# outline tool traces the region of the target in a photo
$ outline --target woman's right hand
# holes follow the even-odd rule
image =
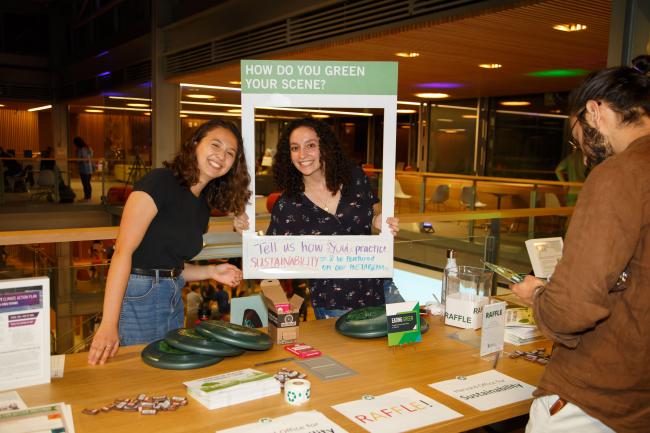
[[[249,224],[250,226],[248,215],[244,212],[240,214],[235,216],[234,219],[233,224],[235,229],[237,233],[241,233],[244,231],[249,229]]]
[[[90,365],[103,364],[110,358],[114,357],[117,353],[119,348],[119,336],[117,327],[106,327],[102,322],[93,338],[88,357],[88,362]]]

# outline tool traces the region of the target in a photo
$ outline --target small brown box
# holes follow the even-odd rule
[[[261,287],[268,312],[268,330],[275,343],[284,344],[296,342],[298,338],[299,324],[299,310],[303,302],[303,298],[295,294],[288,301],[285,293],[278,280],[262,280]]]

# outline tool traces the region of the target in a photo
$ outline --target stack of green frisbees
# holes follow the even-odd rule
[[[225,357],[237,356],[248,350],[267,350],[271,348],[273,343],[270,337],[259,330],[221,321],[210,320],[201,322],[196,328],[180,328],[169,332],[165,337],[146,346],[141,355],[144,362],[151,366],[162,369],[181,370],[205,367],[219,362]]]
[[[364,307],[350,311],[337,319],[335,326],[336,330],[341,334],[350,337],[364,339],[387,337],[387,320],[385,306],[377,306],[375,307]],[[422,318],[420,320],[420,327],[421,333],[426,333],[429,328],[428,322]]]

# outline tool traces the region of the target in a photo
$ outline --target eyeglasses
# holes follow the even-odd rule
[[[586,107],[583,107],[576,115],[576,119],[570,129],[570,134],[568,139],[568,143],[570,146],[572,151],[575,151],[580,149],[580,143],[575,139],[573,135],[573,131],[576,125],[582,120],[582,116],[583,116],[586,110]]]

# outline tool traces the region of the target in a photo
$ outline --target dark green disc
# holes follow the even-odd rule
[[[385,306],[376,306],[374,307],[364,307],[350,311],[337,319],[335,327],[338,332],[344,335],[355,338],[374,338],[385,337],[387,334],[387,323]]]
[[[207,320],[199,323],[195,329],[196,332],[207,337],[236,347],[252,350],[268,350],[274,345],[270,336],[258,330],[227,322],[212,320]]]
[[[169,331],[165,337],[165,342],[174,348],[192,353],[215,356],[222,357],[237,356],[244,353],[244,349],[237,347],[209,338],[198,333],[194,329],[188,328],[180,328],[175,330]]]
[[[378,306],[376,307],[365,307],[350,311],[337,319],[335,326],[336,330],[343,335],[355,338],[362,338],[366,339],[383,337],[387,336],[387,322],[385,306]],[[429,325],[427,321],[421,317],[420,320],[420,330],[422,334],[426,333],[429,329]]]
[[[176,349],[168,345],[165,341],[161,339],[151,343],[144,348],[141,354],[143,361],[150,366],[163,369],[174,370],[184,370],[205,367],[219,362],[224,358],[192,353]]]

